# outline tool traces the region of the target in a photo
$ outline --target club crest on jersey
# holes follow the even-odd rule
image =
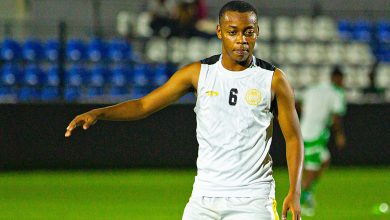
[[[256,89],[249,89],[246,94],[245,99],[246,101],[249,105],[258,106],[261,102],[263,98],[260,91]]]
[[[206,91],[207,96],[218,96],[219,93],[216,91]]]

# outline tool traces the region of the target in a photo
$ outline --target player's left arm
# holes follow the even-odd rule
[[[294,219],[300,220],[300,206],[301,184],[303,161],[303,141],[300,129],[297,113],[295,107],[294,95],[292,89],[282,71],[276,68],[272,81],[272,90],[277,103],[278,113],[277,119],[278,119],[286,144],[286,153],[289,175],[290,185],[289,192],[284,201],[283,206],[283,219],[287,218],[287,211],[291,211]]]
[[[343,116],[339,114],[334,114],[332,120],[332,129],[334,133],[336,145],[339,150],[345,148],[346,144],[346,139],[343,127]]]

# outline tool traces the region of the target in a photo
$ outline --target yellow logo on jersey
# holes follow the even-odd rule
[[[219,93],[216,91],[206,91],[206,94],[209,96],[218,96]]]
[[[247,91],[245,98],[246,101],[249,105],[258,106],[261,102],[263,98],[260,91],[256,89],[251,89]]]

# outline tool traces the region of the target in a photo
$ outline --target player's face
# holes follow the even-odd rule
[[[343,87],[343,77],[339,76],[333,76],[331,79],[334,84],[339,87]]]
[[[230,58],[236,62],[242,62],[247,60],[251,56],[252,56],[257,37],[259,33],[259,29],[257,23],[257,19],[256,15],[252,12],[247,12],[227,11],[221,19],[220,23],[217,27],[217,34],[218,38],[222,40],[222,51],[224,55],[228,55]]]

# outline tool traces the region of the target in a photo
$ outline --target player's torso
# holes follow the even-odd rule
[[[272,72],[256,67],[249,68],[244,71],[229,71],[223,68],[222,63],[218,62],[213,65],[202,64],[201,72],[198,83],[196,112],[198,117],[198,127],[201,131],[205,131],[208,141],[215,140],[216,142],[211,145],[217,147],[235,148],[240,145],[239,141],[244,138],[253,136],[253,132],[258,132],[261,127],[268,126],[269,122],[272,117],[272,113],[270,112],[271,94],[270,84],[272,79]]]
[[[302,128],[302,133],[305,140],[310,140],[318,138],[321,134],[325,132],[325,129],[327,129],[332,111],[332,106],[334,101],[334,97],[337,96],[336,92],[330,85],[326,84],[320,84],[307,90],[304,96],[303,105],[303,114],[301,126]]]
[[[273,117],[271,110],[271,86],[273,70],[270,65],[268,69],[255,65],[243,71],[230,71],[225,69],[219,61],[203,63],[201,69],[197,91],[197,101],[195,109],[197,116],[197,137],[199,145],[198,162],[198,178],[211,180],[216,184],[235,186],[242,184],[251,184],[262,180],[258,178],[264,175],[266,181],[271,181],[272,177],[263,174],[270,169],[262,169],[262,163],[267,157],[272,134],[272,126],[271,122]]]

